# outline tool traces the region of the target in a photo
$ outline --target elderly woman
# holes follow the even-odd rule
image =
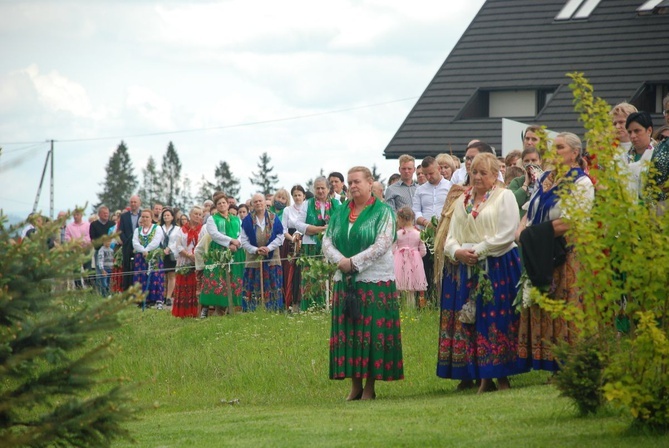
[[[328,199],[328,187],[327,180],[322,176],[315,179],[313,185],[314,197],[306,201],[297,223],[297,229],[302,235],[302,254],[308,257],[321,256],[321,241],[326,230],[332,214],[341,205],[337,199]],[[303,276],[302,281],[300,310],[305,311],[312,306],[323,306],[325,302],[325,294],[322,286],[307,282]],[[302,268],[305,273],[307,268]]]
[[[146,294],[146,305],[156,305],[157,309],[162,309],[163,305],[164,277],[162,259],[160,245],[164,238],[163,232],[160,226],[152,222],[153,215],[151,209],[143,209],[140,215],[138,225],[133,234],[132,245],[134,250],[133,275],[133,283],[140,283]]]
[[[264,196],[256,193],[252,198],[252,210],[242,223],[241,238],[241,244],[248,254],[243,280],[245,299],[243,306],[245,310],[254,310],[258,301],[264,302],[267,309],[279,310],[283,308],[283,277],[279,251],[284,239],[282,223],[275,215],[267,210]]]
[[[347,400],[375,399],[375,380],[389,381],[404,379],[398,295],[395,285],[392,245],[395,237],[395,221],[392,209],[372,195],[373,178],[370,170],[364,167],[353,167],[348,172],[349,195],[350,201],[333,213],[323,244],[323,251],[327,260],[338,265],[338,270],[335,275],[330,346],[330,379],[352,378],[352,385]]]
[[[203,270],[202,287],[200,295],[200,303],[202,307],[200,318],[207,318],[209,306],[225,308],[242,306],[242,297],[245,254],[241,247],[241,219],[229,213],[229,202],[227,196],[223,193],[216,193],[213,198],[215,208],[212,208],[212,214],[206,222],[205,227],[208,241],[203,237],[203,245],[208,243],[203,256],[205,266]],[[232,264],[230,268],[230,286],[227,278],[227,266],[220,266],[221,254],[227,251],[232,252]],[[231,295],[233,303],[228,302]],[[228,291],[229,286],[232,290]]]
[[[443,280],[441,299],[441,316],[437,373],[438,377],[460,379],[459,389],[471,387],[475,379],[481,381],[478,393],[494,390],[493,378],[498,378],[498,389],[510,388],[508,376],[522,372],[517,363],[517,332],[519,319],[512,306],[521,272],[519,258],[514,239],[519,220],[515,197],[499,180],[499,164],[494,154],[480,153],[471,161],[469,179],[471,184],[455,202],[443,251],[449,261]]]
[[[196,273],[194,269],[195,259],[195,249],[198,243],[202,227],[203,209],[198,206],[194,206],[189,213],[190,222],[176,231],[175,240],[172,249],[176,256],[176,264],[177,270],[175,282],[174,298],[172,310],[172,315],[176,317],[197,317],[198,308],[197,285]]]
[[[282,222],[284,229],[284,253],[294,258],[283,264],[284,274],[284,298],[287,306],[293,308],[293,311],[297,311],[297,307],[300,303],[300,285],[301,277],[300,266],[297,265],[294,257],[299,253],[300,242],[300,234],[297,230],[300,215],[305,202],[306,193],[304,189],[301,185],[296,185],[291,188],[291,193],[294,203],[286,208],[284,212]]]
[[[528,212],[519,226],[520,240],[524,263],[529,279],[535,287],[550,287],[549,295],[554,299],[576,304],[580,304],[579,294],[576,288],[576,274],[578,267],[573,251],[566,243],[564,236],[568,229],[568,225],[562,218],[563,214],[559,192],[573,182],[572,194],[577,195],[579,204],[587,208],[594,199],[594,185],[583,169],[582,148],[580,139],[574,134],[565,132],[557,135],[553,143],[556,150],[558,160],[554,161],[555,166],[562,165],[559,169],[546,172],[540,177],[537,188],[530,200]],[[522,311],[519,333],[518,351],[520,364],[525,367],[554,372],[558,370],[558,364],[553,354],[552,345],[560,341],[570,342],[573,337],[573,329],[561,318],[553,318],[536,304]],[[555,263],[560,258],[565,261]]]

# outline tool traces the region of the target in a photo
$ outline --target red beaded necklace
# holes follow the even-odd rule
[[[360,211],[359,213],[355,213],[355,206],[354,201],[351,200],[348,205],[350,210],[349,219],[349,223],[354,223],[362,212],[366,209],[366,207],[374,203],[375,201],[375,197],[371,196],[366,202],[364,206]]]

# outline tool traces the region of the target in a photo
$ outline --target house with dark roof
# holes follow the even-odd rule
[[[656,126],[662,124],[662,98],[669,93],[669,0],[487,0],[440,68],[385,149],[384,156],[391,159],[407,153],[419,158],[444,152],[462,156],[468,141],[477,138],[501,149],[503,118],[531,124],[545,125],[553,131],[570,131],[582,136],[584,131],[573,108],[573,98],[566,73],[583,72],[595,89],[595,94],[613,105],[625,101],[651,113]],[[518,149],[522,143],[518,134]]]

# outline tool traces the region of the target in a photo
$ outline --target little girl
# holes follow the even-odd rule
[[[396,286],[399,291],[408,291],[412,293],[406,296],[407,307],[415,308],[415,297],[414,292],[418,291],[420,295],[420,305],[423,306],[425,302],[424,293],[427,289],[427,282],[423,264],[422,257],[426,255],[426,247],[424,243],[420,238],[420,232],[414,225],[415,215],[410,207],[402,207],[397,214],[397,239],[393,246],[394,262],[394,269],[396,280]]]

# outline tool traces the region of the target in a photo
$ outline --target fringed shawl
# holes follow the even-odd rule
[[[531,198],[528,210],[528,220],[532,225],[536,225],[546,221],[552,208],[556,205],[560,198],[559,192],[564,188],[567,182],[575,182],[582,177],[588,175],[580,168],[571,168],[560,181],[554,182],[555,171],[549,171],[544,173],[539,180],[537,189]]]
[[[442,210],[439,224],[435,233],[434,250],[434,273],[435,285],[441,289],[441,281],[443,277],[443,270],[445,262],[444,246],[447,238],[451,220],[458,198],[461,198],[466,188],[460,185],[453,185],[449,191]]]

